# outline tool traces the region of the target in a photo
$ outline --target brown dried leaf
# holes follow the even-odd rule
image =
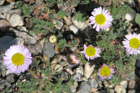
[[[37,33],[37,34],[39,38],[39,39],[43,39],[42,38],[43,33],[41,32],[42,33]]]
[[[41,4],[40,7],[41,10],[43,11],[46,7],[46,5],[45,4]]]
[[[10,2],[14,2],[16,0],[5,0],[10,3]]]
[[[39,15],[41,11],[39,11],[39,6],[36,6],[33,10],[33,15],[38,16]]]
[[[119,77],[120,75],[123,79],[125,77],[124,73],[120,71],[119,73]]]
[[[36,0],[30,0],[29,5],[30,5],[36,2],[34,1]]]
[[[44,18],[47,20],[51,20],[49,18],[49,14],[48,13],[44,13]]]
[[[29,28],[32,28],[33,27],[33,23],[28,19],[30,18],[26,18],[25,20],[26,22],[25,26]]]

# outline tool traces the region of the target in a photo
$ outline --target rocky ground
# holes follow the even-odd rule
[[[140,93],[140,62],[135,60],[136,62],[135,67],[136,65],[135,71],[133,71],[129,74],[125,75],[125,79],[118,84],[116,85],[112,84],[110,81],[106,80],[102,80],[95,74],[93,74],[94,68],[95,70],[95,65],[89,66],[91,65],[87,62],[86,64],[81,63],[73,68],[72,70],[72,67],[66,63],[67,56],[64,54],[60,53],[59,49],[57,45],[58,44],[52,44],[47,40],[49,39],[42,40],[37,36],[33,34],[29,33],[29,31],[25,25],[24,16],[21,10],[15,8],[15,2],[9,0],[8,4],[3,3],[7,1],[1,0],[0,3],[0,54],[0,91],[1,93],[5,93],[6,89],[8,89],[8,93],[13,93],[17,92],[17,93],[21,90],[18,90],[18,83],[19,81],[26,82],[26,81],[31,79],[32,77],[31,72],[30,74],[27,70],[25,73],[17,74],[9,73],[9,72],[5,67],[3,64],[3,56],[5,51],[12,45],[16,44],[20,44],[25,46],[29,49],[33,56],[33,62],[31,66],[35,65],[34,61],[39,59],[43,61],[43,60],[47,61],[51,58],[50,63],[51,70],[56,70],[57,72],[61,72],[62,70],[62,74],[60,76],[64,81],[68,81],[70,78],[70,76],[72,76],[74,83],[70,83],[68,84],[69,88],[68,92],[75,93],[108,93],[107,90],[108,86],[110,89],[110,93]],[[90,31],[89,26],[89,21],[81,23],[67,17],[64,17],[64,21],[57,21],[58,25],[55,26],[56,29],[61,30],[69,30],[75,34],[75,35],[79,35],[83,30],[87,33]],[[43,62],[39,64],[38,68],[40,69],[44,69],[47,67]],[[66,35],[69,39],[70,35],[75,36],[72,34]],[[87,34],[87,37],[90,37],[90,34]],[[66,68],[64,66],[68,65]],[[46,42],[44,45],[44,41]],[[36,93],[38,92],[33,92]]]

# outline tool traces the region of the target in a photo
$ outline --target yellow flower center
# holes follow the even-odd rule
[[[92,45],[91,47],[87,47],[86,50],[86,54],[90,57],[95,55],[96,51],[96,50]]]
[[[111,74],[111,71],[109,67],[108,66],[104,66],[104,68],[103,66],[100,72],[100,73],[103,77],[108,76]]]
[[[106,19],[104,15],[102,14],[98,14],[97,16],[96,14],[95,21],[98,25],[101,25],[105,23]]]
[[[25,59],[25,58],[22,54],[18,53],[17,53],[12,56],[12,60],[13,64],[18,66],[23,64]]]
[[[140,46],[140,41],[136,38],[132,38],[129,42],[130,47],[136,49]]]

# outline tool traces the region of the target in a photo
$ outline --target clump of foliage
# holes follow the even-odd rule
[[[39,2],[37,6],[36,4],[25,3],[21,1],[17,1],[16,3],[16,7],[22,10],[23,12],[24,18],[25,16],[26,24],[27,26],[30,31],[30,33],[33,33],[37,35],[39,33],[43,33],[41,34],[45,35],[51,32],[51,33],[55,33],[54,23],[53,25],[52,20],[55,19],[54,15],[53,15],[55,11],[50,9],[47,7],[45,7],[44,6],[44,4],[40,3]],[[43,7],[44,7],[44,8],[42,9],[39,8]],[[59,14],[61,17],[60,13]],[[52,3],[52,0],[51,1]]]
[[[82,13],[79,12],[75,14],[74,19],[75,20],[77,20],[79,22],[85,22],[87,18],[85,17],[84,16]]]
[[[29,80],[28,80],[25,82],[20,81],[18,85],[20,92],[42,92],[49,93],[51,91],[56,93],[57,92],[65,92],[69,91],[69,89],[67,85],[66,84],[62,84],[63,80],[63,79],[55,76],[58,75],[58,76],[61,74],[54,71],[52,72],[49,66],[44,69],[42,69],[38,68],[40,61],[35,61],[36,64],[34,66],[33,65],[29,71],[32,75],[33,77]],[[47,65],[49,65],[49,61],[44,63]],[[36,69],[36,71],[33,70]],[[41,73],[40,74],[40,75],[37,74]],[[37,75],[34,74],[36,73]]]
[[[124,4],[125,5],[120,5],[119,6],[120,2],[116,0],[108,0],[111,1],[106,3],[109,3],[105,5],[108,10],[110,11],[113,16],[114,21],[112,26],[109,31],[109,32],[104,31],[100,31],[96,36],[96,40],[95,43],[91,41],[86,41],[101,48],[102,52],[101,53],[101,63],[105,63],[115,68],[115,72],[114,76],[110,81],[115,84],[119,83],[124,77],[125,74],[130,72],[130,71],[134,70],[134,65],[132,61],[132,58],[126,54],[123,47],[121,42],[126,34],[127,34],[126,29],[129,25],[122,20],[122,19],[125,13],[129,12],[131,9],[128,5]],[[42,2],[37,4],[33,3],[33,4],[28,3],[24,4],[23,3],[22,1],[18,1],[16,2],[16,6],[22,10],[23,14],[26,18],[26,22],[29,24],[28,28],[30,32],[35,34],[42,33],[43,35],[47,35],[51,33],[57,34],[56,33],[57,31],[54,24],[53,23],[54,20],[62,20],[63,17],[69,15],[64,11],[62,7],[58,9],[58,11],[55,10],[55,6],[57,3],[63,6],[64,3],[68,5],[69,7],[68,11],[70,11],[73,7],[77,7],[78,4],[82,4],[86,5],[90,3],[90,1],[98,3],[101,5],[106,1],[104,0],[54,0],[41,0],[45,2]],[[63,92],[68,92],[68,90],[67,86],[62,84],[62,82],[61,78],[55,77],[59,73],[55,73],[52,75],[49,66],[47,68],[42,70],[38,70],[38,67],[32,67],[39,71],[36,72],[41,72],[44,76],[38,79],[34,78],[31,79],[31,80],[24,83],[22,82],[19,83],[19,89],[26,92],[35,91],[48,93],[48,91],[52,91],[55,93],[65,91]],[[63,36],[59,36],[62,38],[58,40],[58,47],[62,49],[61,50],[63,53],[66,48],[73,48],[76,55],[83,63],[87,62],[84,57],[79,53],[77,53],[77,40],[71,39],[71,44],[68,44],[66,39],[64,38],[62,39]],[[74,15],[74,20],[76,20],[79,22],[84,22],[88,19],[87,18],[86,16],[90,16],[79,12],[75,12]],[[53,76],[53,80],[52,77],[48,79],[48,78],[45,77],[48,77]],[[53,82],[54,78],[57,82]],[[41,7],[43,9],[40,9],[40,5]],[[98,60],[99,59],[95,60],[98,61]],[[39,64],[35,65],[38,66],[38,65]],[[110,5],[109,7],[107,6]],[[100,57],[99,60],[100,62]]]
[[[111,10],[112,11],[113,19],[116,20],[121,18],[127,13],[133,9],[128,5],[124,4],[124,5],[119,6],[121,7],[117,7],[113,6]]]
[[[114,19],[113,24],[109,31],[108,32],[106,31],[101,31],[97,34],[96,38],[96,42],[97,46],[101,48],[102,50],[101,55],[103,63],[106,63],[111,66],[115,68],[116,70],[115,74],[114,75],[111,80],[113,82],[111,83],[117,84],[125,78],[125,74],[127,74],[132,71],[134,70],[134,63],[132,61],[132,57],[128,56],[125,51],[123,46],[122,45],[122,40],[123,40],[125,35],[127,34],[126,29],[127,27],[128,29],[128,24],[123,21],[126,21],[122,19],[125,13],[130,11],[131,9],[130,7],[126,5],[122,5],[121,7],[117,8],[112,8],[111,11],[112,14]],[[125,12],[124,10],[125,8]],[[117,12],[117,16],[116,14]],[[127,69],[128,68],[130,69]]]

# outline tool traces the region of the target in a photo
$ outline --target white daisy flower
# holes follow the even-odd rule
[[[98,48],[91,45],[90,45],[87,47],[84,43],[84,50],[80,52],[83,53],[84,53],[86,58],[87,58],[89,62],[89,59],[93,60],[94,59],[101,56],[98,54],[102,51]]]
[[[98,75],[101,77],[99,78],[106,79],[111,79],[113,75],[114,71],[114,69],[105,64],[103,64],[102,67],[101,66],[99,70],[98,68]]]
[[[32,63],[32,59],[31,54],[27,48],[26,48],[22,45],[14,45],[10,46],[10,48],[6,50],[5,55],[3,58],[3,63],[11,73],[19,73],[23,72],[28,69],[30,64]]]
[[[134,34],[129,34],[124,36],[127,38],[123,40],[125,41],[122,41],[123,44],[126,49],[126,51],[130,54],[132,54],[137,55],[139,50],[140,50],[140,34],[132,33]]]
[[[94,24],[93,29],[97,28],[96,29],[97,33],[98,31],[99,33],[100,29],[105,30],[111,26],[112,25],[112,21],[113,21],[112,15],[110,15],[110,13],[107,9],[100,7],[99,8],[95,8],[91,14],[93,15],[89,17],[90,23],[90,24]]]

